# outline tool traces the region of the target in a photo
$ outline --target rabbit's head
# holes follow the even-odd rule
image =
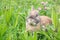
[[[27,19],[27,23],[31,25],[36,25],[40,22],[39,11],[39,10],[34,9],[34,7],[32,5],[30,13]]]
[[[39,16],[39,12],[41,9],[42,8],[35,9],[32,5],[30,13],[29,12],[29,16],[33,18]]]

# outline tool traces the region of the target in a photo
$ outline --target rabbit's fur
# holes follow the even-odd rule
[[[50,18],[46,16],[41,16],[38,14],[39,10],[35,10],[33,7],[30,13],[27,18],[26,23],[26,31],[36,31],[41,29],[41,25],[42,26],[44,30],[45,29],[47,28],[44,26],[51,24],[52,22],[51,18]],[[33,24],[33,25],[32,26],[32,24]]]

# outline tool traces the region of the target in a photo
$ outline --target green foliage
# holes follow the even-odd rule
[[[60,6],[59,3],[60,5],[60,0],[4,0],[0,0],[0,40],[37,40],[37,32],[34,32],[33,37],[31,32],[29,37],[27,32],[25,32],[26,25],[26,21],[25,23],[26,19],[26,18],[31,9],[32,4],[36,10],[39,6],[40,7],[43,9],[38,13],[41,15],[45,15],[51,17],[53,24],[53,26],[49,26],[47,27],[48,31],[47,32],[43,31],[39,31],[39,32],[42,36],[41,35],[42,39],[41,37],[40,40],[60,40],[60,11],[59,13],[60,8],[59,10]],[[46,1],[49,3],[45,6],[49,8],[46,10],[44,10],[44,6],[40,3],[42,2],[46,2]],[[54,32],[55,29],[57,29],[57,32]],[[45,36],[43,36],[43,35],[44,35]]]

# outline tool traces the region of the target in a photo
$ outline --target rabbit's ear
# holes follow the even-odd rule
[[[34,9],[33,4],[31,7],[31,11],[35,10]]]
[[[42,9],[40,7],[36,10],[40,11]]]

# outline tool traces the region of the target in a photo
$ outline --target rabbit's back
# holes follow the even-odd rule
[[[52,24],[52,22],[51,18],[50,18],[46,16],[40,16],[40,21],[41,25],[45,25],[44,26]]]

